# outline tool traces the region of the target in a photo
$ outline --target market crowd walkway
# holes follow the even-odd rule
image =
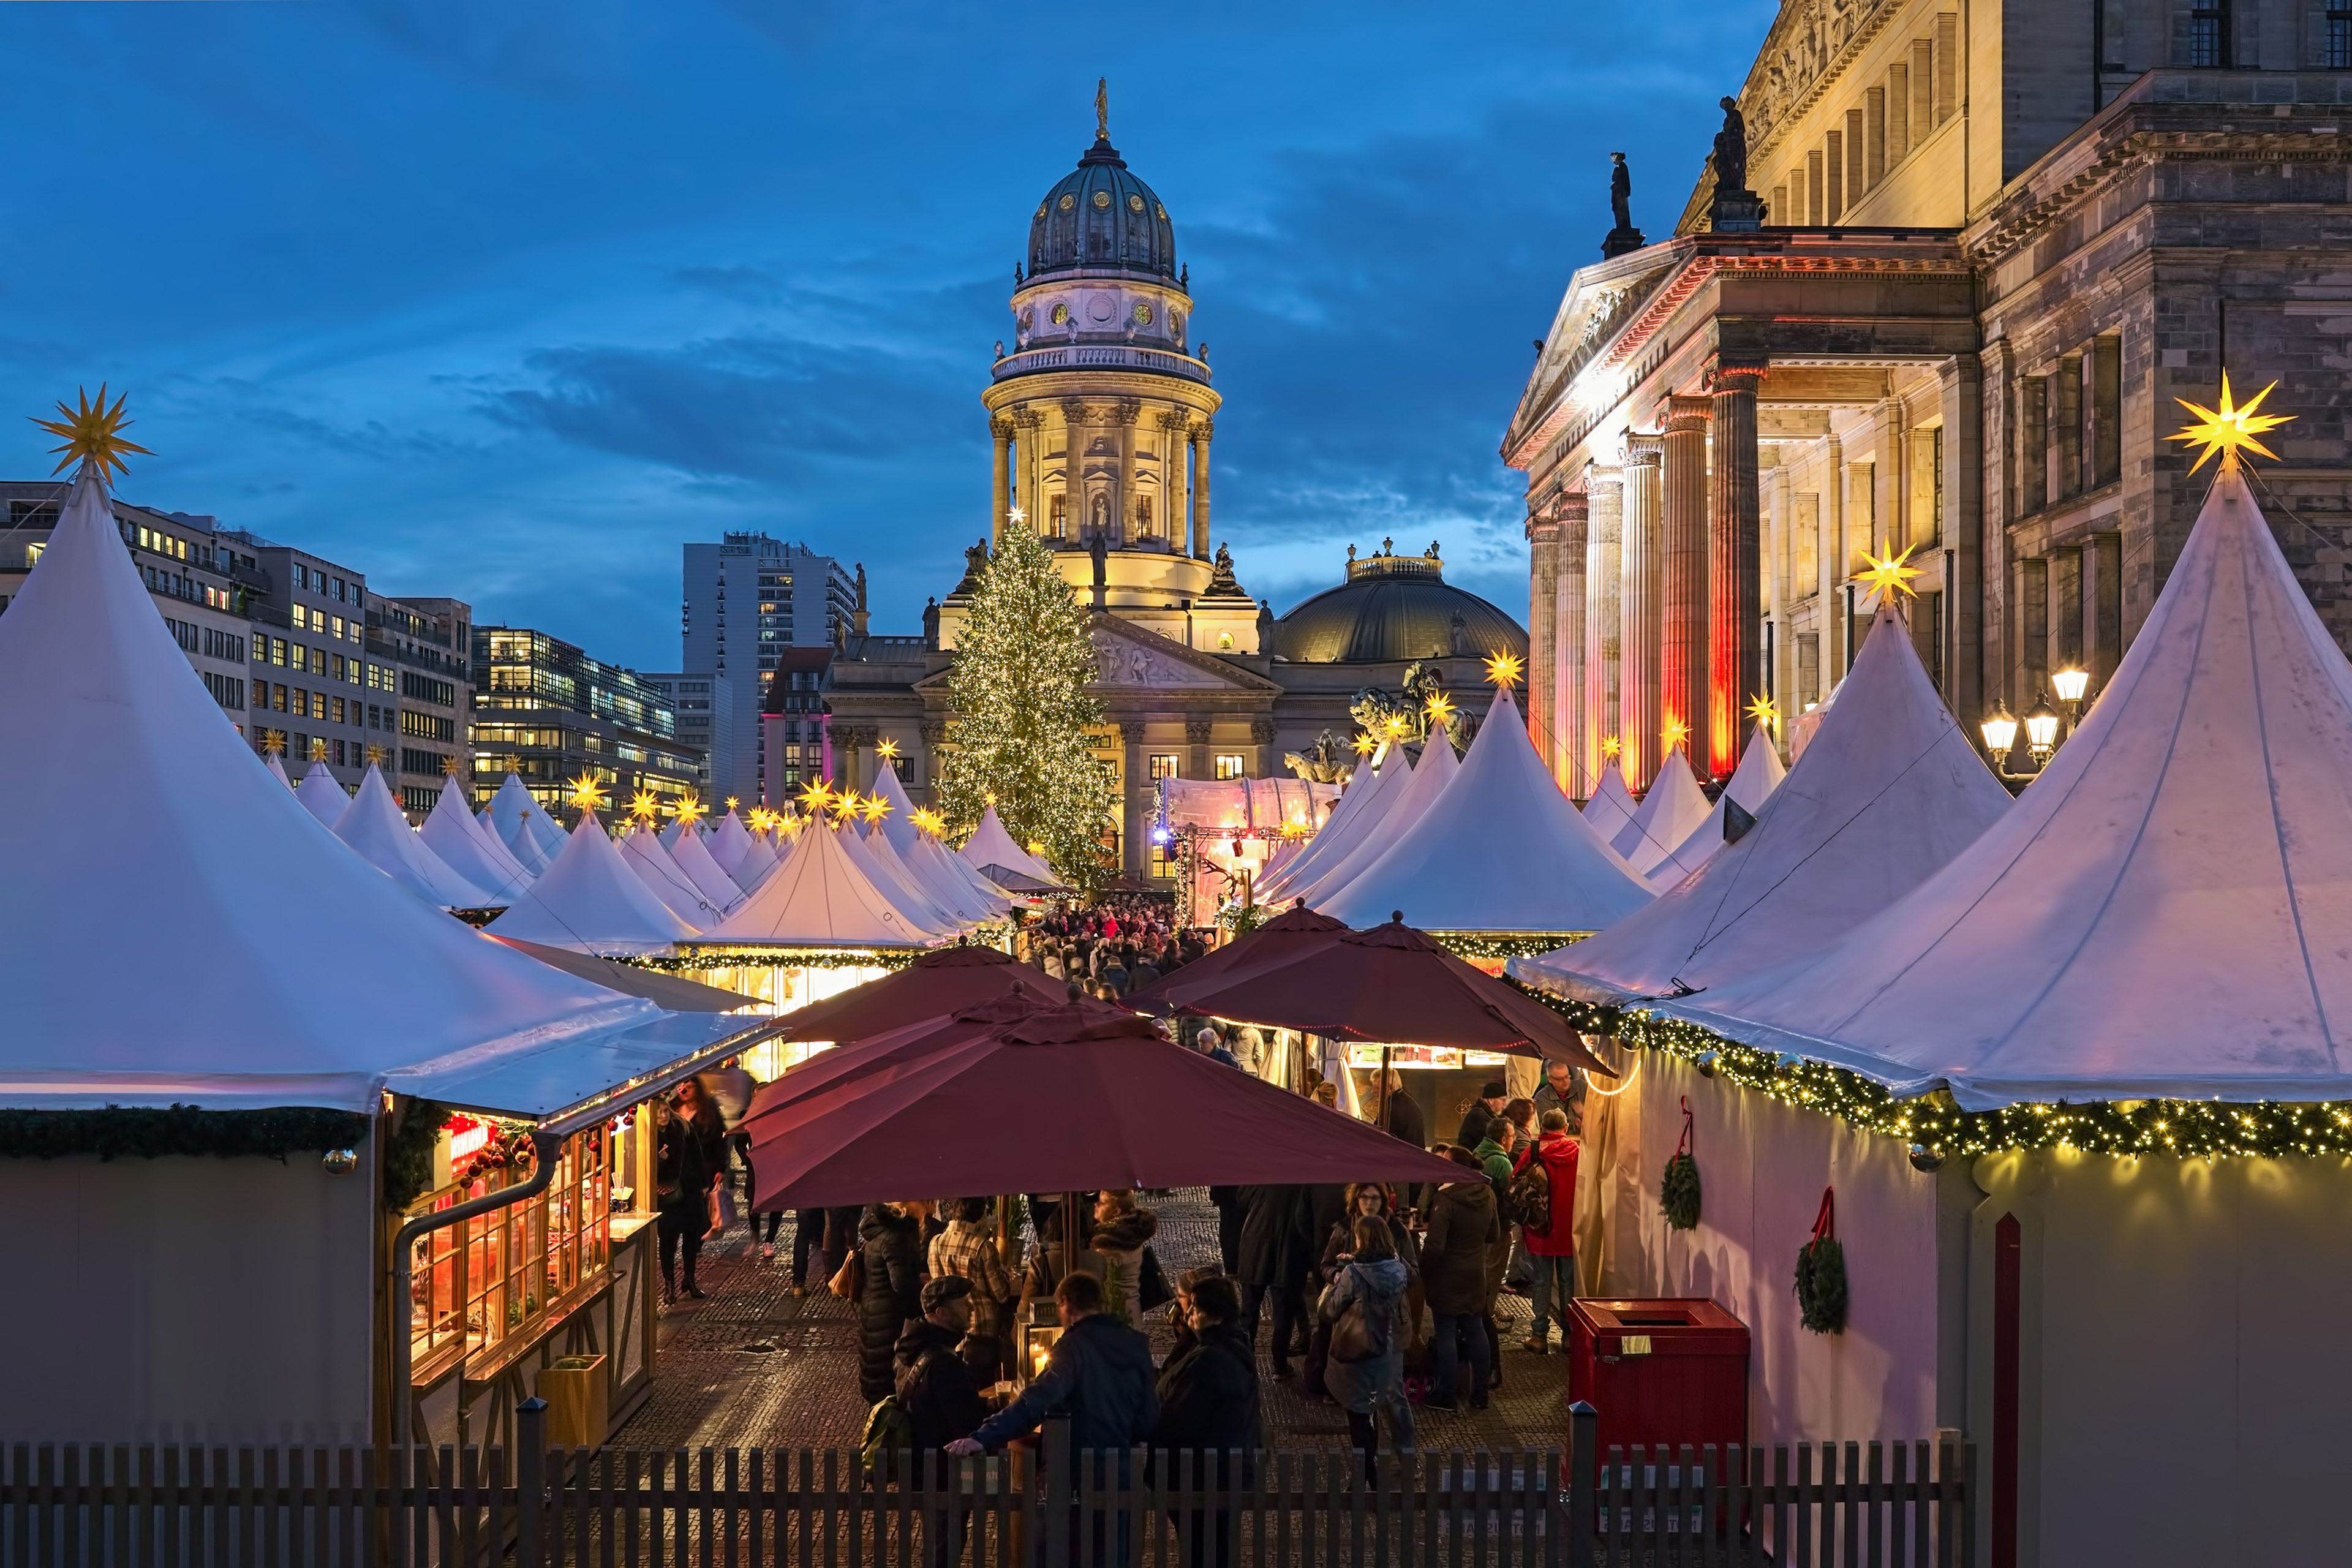
[[[857,1327],[854,1305],[818,1290],[803,1299],[789,1293],[789,1217],[772,1262],[761,1262],[740,1227],[705,1247],[700,1275],[710,1299],[670,1310],[661,1325],[656,1375],[651,1397],[614,1436],[615,1447],[666,1449],[856,1447],[867,1413],[857,1388]],[[1564,1355],[1534,1356],[1517,1350],[1528,1322],[1528,1302],[1506,1293],[1496,1308],[1506,1380],[1486,1411],[1414,1411],[1424,1447],[1488,1450],[1562,1447],[1565,1440]],[[1274,1380],[1262,1332],[1258,1357],[1267,1446],[1294,1449],[1348,1447],[1346,1419],[1339,1405],[1310,1401],[1292,1383]],[[1168,1274],[1215,1262],[1215,1215],[1202,1189],[1144,1199],[1159,1217],[1155,1247]],[[1162,1314],[1152,1315],[1155,1358],[1164,1357],[1170,1342]]]

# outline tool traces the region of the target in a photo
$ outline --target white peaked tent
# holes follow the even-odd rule
[[[2095,706],[2013,808],[1935,877],[1826,949],[1671,1008],[1728,1037],[1847,1067],[1905,1094],[1944,1084],[1967,1110],[2032,1101],[2168,1098],[2288,1101],[2352,1100],[2352,672],[2291,573],[2238,469],[2224,466],[2155,607]],[[1851,676],[1832,722],[1860,704]],[[1827,726],[1802,764],[1830,743]]]
[[[1256,890],[1265,899],[1279,899],[1295,884],[1310,884],[1323,870],[1337,865],[1366,825],[1387,808],[1381,804],[1411,776],[1411,763],[1401,748],[1391,747],[1384,754],[1383,765],[1376,769],[1368,762],[1358,765],[1338,803],[1314,835],[1301,848],[1277,864],[1271,862]]]
[[[1663,995],[1687,984],[1705,1001],[1715,988],[1818,949],[1913,890],[2010,810],[2010,795],[1986,767],[1930,682],[1895,612],[1880,607],[1845,684],[1847,694],[1738,843],[1722,847],[1699,870],[1642,910],[1584,942],[1509,966],[1523,982],[1592,1002]]]
[[[0,1031],[0,1104],[47,1108],[199,1104],[210,1109],[312,1106],[374,1112],[388,1079],[404,1091],[532,1116],[562,1110],[520,1090],[492,1100],[464,1091],[478,1074],[576,1045],[593,1052],[671,1015],[541,965],[426,906],[357,858],[272,781],[194,677],[121,547],[103,485],[85,471],[37,564],[0,624],[0,817],[26,825],[106,824],[106,833],[26,832],[11,849],[11,898],[0,901],[0,994],[7,996],[8,1028]],[[140,984],[108,984],[125,952],[140,953]]]
[[[740,902],[744,891],[714,860],[700,833],[691,830],[680,836],[677,844],[668,847],[670,859],[685,873],[708,900],[723,910],[731,909]]]
[[[723,919],[725,910],[706,898],[662,845],[656,831],[641,823],[624,835],[617,846],[623,860],[658,901],[696,930],[706,929]]]
[[[1712,807],[1691,768],[1681,744],[1671,749],[1628,824],[1612,837],[1612,845],[1642,874],[1646,875],[1703,823]]]
[[[492,831],[525,868],[535,875],[543,874],[554,854],[525,825],[528,818],[545,816],[542,809],[517,774],[510,770],[485,810]]]
[[[713,859],[722,871],[734,878],[753,837],[732,808],[727,811],[708,841],[707,846]]]
[[[1613,841],[1633,819],[1637,806],[1623,778],[1622,770],[1612,758],[1604,763],[1601,782],[1581,809],[1584,817],[1604,841]]]
[[[320,823],[332,830],[352,805],[352,798],[334,779],[323,762],[314,760],[295,789],[295,796]]]
[[[1769,732],[1761,724],[1755,729],[1735,771],[1717,797],[1706,818],[1670,854],[1646,873],[1650,884],[1660,891],[1669,889],[1703,865],[1723,847],[1727,803],[1735,804],[1753,816],[1786,774]]]
[[[507,906],[534,879],[502,842],[470,814],[464,802],[464,790],[454,774],[446,778],[436,804],[418,830],[421,838],[449,868],[481,888],[488,899],[485,907]]]
[[[593,812],[584,812],[550,868],[487,929],[491,934],[605,956],[641,955],[667,952],[674,942],[694,936],[695,929],[653,895],[631,868]]]
[[[1316,870],[1312,879],[1295,877],[1286,884],[1285,896],[1306,899],[1310,907],[1318,907],[1324,898],[1339,890],[1409,833],[1457,774],[1459,763],[1450,741],[1438,733],[1424,743],[1420,759],[1410,773],[1378,803],[1379,815],[1362,817],[1352,839],[1330,863]]]
[[[291,790],[294,786],[293,782],[287,773],[279,755],[276,751],[269,751],[265,757],[265,767],[278,782],[285,784]]]
[[[845,854],[867,878],[911,921],[935,932],[952,931],[971,922],[942,893],[929,887],[897,855],[878,823],[861,832],[854,824],[840,828],[839,840]]]
[[[1051,868],[1016,844],[1003,825],[993,805],[990,804],[968,841],[960,852],[969,865],[984,873],[987,867],[992,865],[1027,876],[1049,885],[1059,885],[1060,879]]]
[[[359,790],[335,828],[336,835],[370,863],[426,902],[446,909],[479,909],[492,906],[488,893],[441,859],[407,822],[373,763],[369,764]]]
[[[1419,929],[1494,931],[1587,931],[1600,929],[1649,902],[1650,890],[1614,851],[1602,842],[1563,795],[1532,746],[1507,686],[1500,688],[1466,755],[1444,791],[1396,842],[1343,887],[1315,903],[1319,911],[1360,929],[1380,924],[1398,909]]]
[[[814,821],[800,835],[773,874],[721,924],[706,933],[706,941],[803,946],[908,946],[923,944],[939,934],[917,925],[887,897],[849,858],[839,841],[839,829]]]

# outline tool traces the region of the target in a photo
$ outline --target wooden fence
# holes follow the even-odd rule
[[[1382,1456],[1376,1482],[1343,1450],[1241,1454],[1069,1453],[1066,1422],[1049,1422],[1041,1452],[957,1460],[901,1455],[869,1476],[854,1451],[796,1449],[667,1451],[546,1449],[542,1405],[533,1399],[518,1413],[516,1450],[12,1446],[0,1458],[0,1568],[1973,1568],[1972,1447],[1893,1444],[1594,1453],[1592,1412],[1573,1406],[1567,1472],[1555,1451],[1431,1451]]]

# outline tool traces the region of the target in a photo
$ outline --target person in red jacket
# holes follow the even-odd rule
[[[1531,1163],[1539,1161],[1549,1180],[1549,1216],[1541,1230],[1532,1224],[1523,1226],[1526,1248],[1535,1268],[1530,1332],[1521,1348],[1538,1354],[1549,1351],[1549,1325],[1556,1300],[1565,1345],[1568,1303],[1574,1296],[1574,1205],[1580,1143],[1568,1131],[1568,1118],[1560,1109],[1549,1109],[1541,1113],[1538,1137],[1520,1159],[1517,1172],[1527,1172]]]

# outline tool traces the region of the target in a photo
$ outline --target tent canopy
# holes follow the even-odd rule
[[[2346,1028],[2352,1016],[2352,668],[2318,620],[2233,462],[2223,466],[2148,620],[2080,727],[2002,818],[1918,889],[1812,956],[1667,1006],[1727,1036],[1849,1067],[1904,1093],[1944,1083],[1969,1110],[2029,1101],[2181,1098],[2290,1101],[2352,1100]],[[1859,694],[1851,677],[1805,766]]]
[[[1845,683],[1846,695],[1823,722],[1816,740],[1758,812],[1756,823],[1738,843],[1723,847],[1694,875],[1645,909],[1580,943],[1510,965],[1516,978],[1568,994],[1601,1003],[1718,986],[1819,948],[1918,886],[2010,809],[2011,797],[1979,758],[1928,679],[1895,610],[1880,608]]]

